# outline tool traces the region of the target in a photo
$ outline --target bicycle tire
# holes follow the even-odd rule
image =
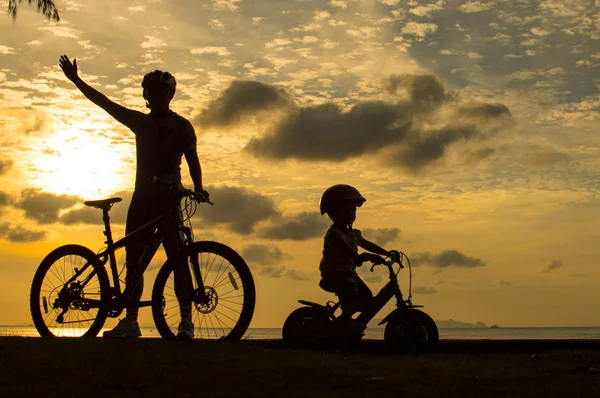
[[[234,341],[240,340],[248,328],[253,316],[256,298],[255,285],[250,269],[241,256],[231,248],[221,243],[210,241],[199,241],[192,244],[187,250],[186,258],[189,267],[191,256],[197,256],[205,290],[211,295],[210,303],[202,304],[196,301],[192,305],[192,318],[195,329],[195,338]],[[152,294],[152,313],[157,330],[164,339],[176,339],[178,325],[180,320],[179,305],[174,290],[174,262],[168,259],[159,271],[154,284]],[[231,300],[240,297],[243,301],[238,315],[231,313],[227,315],[219,311],[232,311],[230,307],[238,303]],[[241,285],[242,295],[227,296],[231,293],[239,290]],[[213,267],[218,258],[222,258],[215,273]]]
[[[282,338],[284,343],[289,346],[297,348],[306,348],[317,345],[317,334],[322,334],[325,329],[331,322],[326,312],[322,309],[311,307],[301,307],[292,311],[285,320],[282,330]]]
[[[428,351],[434,348],[439,341],[439,332],[437,326],[431,317],[421,310],[410,308],[411,309],[395,310],[395,315],[391,317],[385,328],[384,335],[384,339],[389,348],[393,351],[400,352],[421,352]]]
[[[55,249],[44,258],[37,269],[33,279],[30,295],[30,310],[33,322],[41,337],[96,337],[107,319],[110,285],[106,270],[103,265],[91,250],[81,245],[65,245]],[[89,286],[90,290],[79,293],[71,291],[68,299],[59,301],[58,294],[62,289],[66,282],[74,273],[76,268],[82,266],[87,263],[91,264],[90,272],[86,271],[85,275],[95,272],[91,284],[87,284],[84,289]],[[98,308],[85,308],[85,301],[78,302],[77,298],[81,298],[86,295],[99,301]],[[66,322],[57,321],[61,308],[67,305],[68,309],[65,314]],[[69,330],[69,325],[73,325],[80,322],[78,327]],[[52,278],[59,280],[55,287],[51,282]],[[95,310],[95,314],[90,319],[90,310]],[[52,269],[56,264],[59,268],[56,272]],[[80,318],[80,314],[85,314],[85,319]]]

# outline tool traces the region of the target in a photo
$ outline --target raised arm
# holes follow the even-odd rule
[[[65,75],[69,80],[73,82],[86,98],[103,109],[114,118],[121,123],[130,127],[131,123],[132,115],[135,111],[130,110],[110,100],[106,96],[90,86],[81,79],[78,75],[77,63],[75,59],[72,63],[66,55],[62,55],[59,60],[59,64]]]

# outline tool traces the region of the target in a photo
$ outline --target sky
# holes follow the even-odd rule
[[[0,252],[0,324],[30,324],[28,294],[36,267],[47,253],[61,244],[78,243],[99,251],[103,245],[100,211],[82,208],[82,201],[120,195],[124,200],[111,210],[115,236],[121,236],[134,182],[135,154],[134,134],[86,99],[63,74],[57,63],[61,54],[77,60],[81,77],[116,103],[147,113],[140,83],[144,74],[154,69],[169,70],[179,82],[171,109],[193,122],[205,184],[215,206],[201,205],[193,220],[196,238],[221,241],[238,251],[249,264],[257,285],[257,306],[251,327],[280,327],[299,299],[323,302],[336,298],[318,287],[323,235],[331,222],[317,210],[321,193],[333,183],[353,184],[368,200],[358,211],[354,227],[384,248],[402,250],[412,261],[412,299],[437,321],[450,319],[508,326],[600,326],[599,211],[600,143],[600,0],[482,1],[342,0],[166,0],[118,1],[56,0],[61,22],[48,21],[23,3],[14,22],[0,0]],[[367,264],[359,271],[375,294],[387,282],[384,268],[370,272]],[[147,277],[145,297],[165,254],[160,253]],[[408,295],[409,272],[400,272],[401,289]],[[192,186],[185,160],[181,166],[185,185]],[[140,311],[141,323],[152,324],[150,310]],[[376,317],[382,318],[392,309],[391,304]]]

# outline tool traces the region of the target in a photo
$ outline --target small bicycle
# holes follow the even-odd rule
[[[102,209],[106,247],[96,254],[84,246],[71,244],[56,248],[43,259],[34,276],[30,296],[30,310],[35,327],[41,336],[78,337],[94,337],[99,333],[108,317],[117,318],[128,305],[130,294],[141,278],[170,228],[177,228],[185,235],[185,245],[180,252],[185,261],[167,260],[159,271],[155,280],[150,301],[140,301],[139,307],[151,306],[153,318],[159,334],[166,339],[175,339],[180,318],[179,303],[175,293],[174,278],[175,272],[186,271],[181,274],[188,276],[184,286],[189,286],[193,312],[192,316],[197,338],[239,340],[247,330],[253,315],[255,304],[255,285],[250,269],[238,253],[226,245],[211,241],[194,241],[191,221],[201,194],[169,183],[174,195],[184,203],[182,207],[175,204],[170,210],[115,242],[112,237],[109,214],[109,209],[123,199],[116,197],[101,200],[85,201],[85,205]],[[125,267],[119,272],[115,252],[148,231],[153,231],[153,236],[128,284],[122,292],[120,279]],[[111,282],[105,266],[110,263]],[[172,217],[173,212],[180,212],[179,217]]]
[[[392,298],[396,297],[396,309],[380,321],[378,325],[386,324],[384,332],[385,343],[394,351],[424,351],[433,348],[439,340],[438,328],[432,318],[423,311],[416,309],[423,306],[412,304],[412,273],[408,257],[402,252],[383,263],[389,269],[389,281],[373,298],[359,314],[355,319],[366,325]],[[324,305],[304,300],[298,300],[304,307],[297,308],[287,317],[282,330],[283,339],[286,344],[296,347],[328,347],[336,345],[351,345],[360,341],[365,334],[361,331],[352,331],[340,333],[334,322],[337,318],[335,312],[340,306],[340,302],[328,302]],[[409,295],[407,299],[403,299],[398,280],[397,275],[404,266],[402,262],[403,258],[407,260],[409,267]],[[393,264],[399,264],[398,271],[394,270]],[[372,264],[371,273],[377,266]]]

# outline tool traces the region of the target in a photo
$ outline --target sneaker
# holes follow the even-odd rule
[[[178,338],[187,339],[193,339],[194,337],[194,324],[190,321],[183,321],[179,324],[178,328],[178,332],[177,336]]]
[[[117,325],[111,330],[103,332],[103,337],[112,338],[136,338],[141,336],[141,332],[137,321],[133,321],[126,319],[121,319]]]

